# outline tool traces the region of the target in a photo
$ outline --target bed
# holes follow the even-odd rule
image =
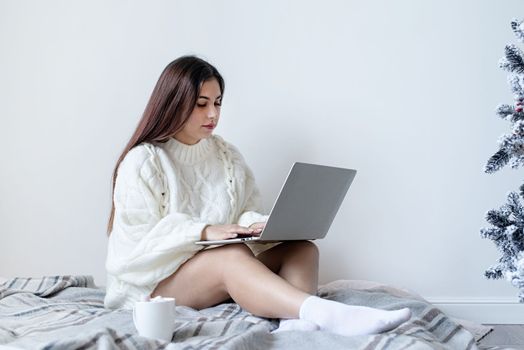
[[[363,305],[386,309],[411,308],[414,317],[396,329],[382,334],[346,337],[320,331],[309,332],[287,331],[272,333],[278,326],[278,320],[257,317],[247,312],[234,303],[226,303],[199,311],[181,305],[176,308],[177,317],[172,342],[166,342],[139,337],[133,325],[131,310],[111,310],[103,308],[104,289],[96,286],[92,276],[52,276],[37,278],[13,278],[5,280],[0,284],[0,349],[22,348],[27,349],[302,349],[476,349],[478,340],[491,329],[482,326],[472,333],[470,328],[449,317],[434,306],[416,294],[394,287],[366,281],[342,280],[329,283],[320,287],[317,296],[350,304]]]

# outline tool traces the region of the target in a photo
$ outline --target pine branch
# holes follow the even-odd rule
[[[481,238],[487,238],[493,240],[497,240],[501,238],[504,235],[505,231],[503,228],[496,227],[494,228],[482,228],[480,232]]]
[[[524,121],[521,121],[517,122],[513,125],[512,134],[521,138],[523,138],[524,136]]]
[[[520,74],[524,73],[524,61],[522,52],[519,48],[512,44],[506,45],[505,50],[505,57],[500,60],[499,63],[499,67],[510,72]]]
[[[500,258],[499,257],[499,262],[505,266],[504,270],[508,272],[513,272],[517,270],[514,264],[514,258],[518,253],[514,248],[510,241],[508,237],[506,236],[505,240],[501,241],[497,246],[497,248],[502,254]]]
[[[498,264],[491,267],[487,270],[485,272],[485,277],[489,279],[499,279],[503,277],[503,275],[502,271],[503,267],[499,264]]]
[[[498,141],[500,150],[503,150],[507,155],[507,161],[513,159],[509,165],[513,168],[517,168],[520,166],[524,166],[524,121],[517,121],[514,125],[513,129],[511,133],[502,135]],[[494,169],[497,170],[502,166],[507,163],[506,159],[501,159],[502,163],[495,163],[500,160],[496,157],[505,156],[502,154],[500,155],[496,155],[487,162],[492,161],[494,162]],[[489,167],[486,165],[486,169]]]
[[[513,224],[509,218],[511,213],[504,207],[499,210],[493,209],[488,211],[485,218],[487,222],[496,227],[500,229],[505,228]],[[488,238],[495,239],[499,236],[498,234]],[[490,233],[489,231],[485,233]],[[493,232],[494,234],[497,232]]]
[[[524,120],[524,112],[517,112],[514,106],[507,104],[501,104],[497,106],[495,111],[498,116],[502,119],[508,120],[514,123],[520,120]]]
[[[510,120],[511,122],[515,123],[519,121],[524,121],[524,112],[515,112],[515,113],[511,115]]]
[[[518,74],[510,73],[508,76],[508,82],[511,88],[512,92],[515,97],[515,99],[519,99],[524,98],[524,90],[522,85],[520,76]]]
[[[524,167],[524,155],[519,155],[521,156],[515,156],[515,158],[510,162],[510,166],[512,169],[516,169],[520,167]]]
[[[485,167],[484,171],[487,173],[493,173],[499,170],[509,162],[510,158],[509,154],[507,153],[505,149],[502,148],[494,154],[488,161]]]
[[[523,228],[518,228],[512,232],[511,237],[511,242],[513,245],[516,251],[519,252],[524,251],[524,233],[522,229]]]
[[[496,112],[502,119],[506,119],[509,116],[515,113],[515,109],[514,106],[506,104],[501,104],[496,107]]]
[[[524,25],[523,23],[524,21],[519,21],[518,19],[514,19],[511,23],[511,27],[516,36],[520,41],[524,43]]]
[[[515,225],[518,229],[523,230],[524,228],[524,206],[522,205],[521,198],[518,193],[514,192],[508,193],[508,201],[505,207],[512,213],[514,226]],[[518,249],[524,252],[524,236],[522,236],[522,245],[523,243],[522,249]]]
[[[516,265],[517,269],[514,275],[516,276],[511,280],[511,281],[514,286],[518,288],[520,292],[519,292],[518,296],[519,298],[519,302],[524,303],[524,252],[520,252],[517,257],[515,265]]]
[[[510,212],[516,217],[521,217],[524,215],[523,208],[520,202],[520,198],[516,192],[510,192],[508,195],[507,199],[507,203],[506,205]]]

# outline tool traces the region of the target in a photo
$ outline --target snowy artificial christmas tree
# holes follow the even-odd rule
[[[502,255],[498,260],[498,263],[492,266],[485,272],[485,276],[492,279],[507,278],[515,287],[519,288],[519,301],[524,304],[524,207],[521,201],[524,196],[524,183],[520,188],[520,193],[512,192],[508,194],[507,201],[501,208],[488,211],[485,218],[493,227],[481,229],[481,237],[493,240]],[[506,45],[505,50],[505,55],[499,62],[500,67],[508,72],[508,79],[515,101],[514,105],[504,104],[498,106],[496,112],[501,118],[512,122],[512,132],[501,136],[499,140],[499,149],[488,161],[485,167],[485,172],[492,173],[497,171],[509,163],[513,169],[524,165],[524,54],[516,45]],[[524,21],[512,20],[511,25],[513,31],[520,42],[524,43]]]

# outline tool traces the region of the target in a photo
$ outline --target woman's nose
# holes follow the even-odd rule
[[[211,119],[217,119],[218,115],[218,112],[216,108],[213,107],[209,110],[208,114],[208,118]]]

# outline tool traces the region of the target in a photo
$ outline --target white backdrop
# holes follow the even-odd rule
[[[486,226],[484,212],[502,204],[508,191],[518,189],[524,172],[507,169],[490,176],[482,172],[486,160],[498,149],[496,139],[509,129],[509,123],[495,117],[496,104],[513,102],[505,75],[496,65],[506,43],[517,43],[508,23],[515,17],[524,16],[522,0],[342,1],[38,1],[0,0],[0,113],[1,121],[0,276],[37,276],[53,274],[93,274],[98,285],[105,285],[106,224],[110,207],[110,177],[117,158],[134,129],[160,73],[171,60],[183,54],[197,54],[213,63],[227,80],[221,122],[216,132],[240,148],[254,171],[268,211],[293,160],[356,168],[359,172],[326,240],[321,241],[321,283],[337,279],[366,279],[407,287],[428,298],[455,299],[502,299],[516,302],[517,290],[505,281],[486,281],[482,274],[499,256],[493,242],[479,238],[479,228]]]

